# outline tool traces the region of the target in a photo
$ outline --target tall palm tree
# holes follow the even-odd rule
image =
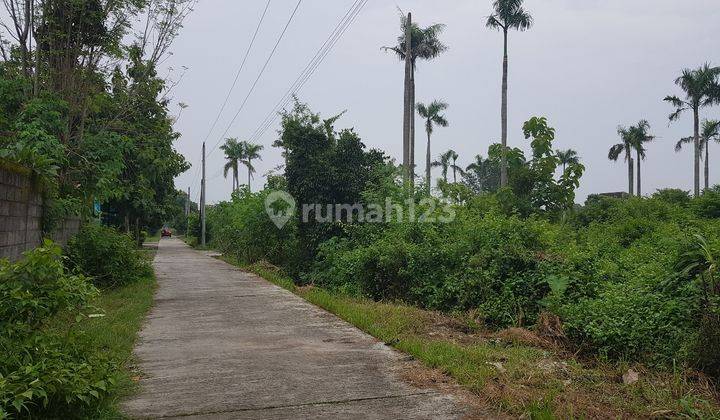
[[[712,120],[705,120],[702,125],[702,130],[700,136],[700,140],[699,144],[701,152],[705,150],[705,165],[704,169],[705,181],[705,189],[708,190],[710,185],[709,180],[709,145],[711,141],[714,141],[720,143],[720,121]],[[683,144],[691,143],[695,142],[693,137],[687,137],[678,141],[675,147],[675,151],[678,152],[682,149]]]
[[[463,172],[462,168],[457,165],[457,160],[459,156],[456,152],[452,150],[448,150],[448,152],[449,156],[452,161],[451,167],[453,171],[453,182],[457,184],[457,172],[463,173]]]
[[[557,150],[556,153],[557,157],[558,157],[563,168],[563,172],[564,174],[567,164],[575,164],[579,163],[580,159],[576,151],[572,149],[568,149],[566,150]]]
[[[447,183],[448,179],[447,180],[448,171],[451,165],[452,155],[454,152],[450,150],[440,155],[439,160],[432,162],[432,167],[441,167],[442,169],[443,180]]]
[[[641,162],[646,156],[644,144],[652,141],[656,138],[649,133],[650,125],[647,120],[640,120],[637,125],[630,127],[630,132],[633,149],[636,151],[637,167],[637,196],[642,196],[641,177]]]
[[[236,191],[239,186],[239,162],[243,154],[243,144],[235,138],[227,138],[224,144],[220,148],[224,151],[227,162],[225,163],[223,175],[227,179],[228,172],[232,171],[232,188],[233,192]]]
[[[405,62],[406,56],[406,32],[410,23],[410,34],[411,68],[404,81],[405,91],[409,93],[409,103],[406,103],[405,115],[410,115],[410,143],[404,146],[404,156],[407,156],[407,164],[411,182],[414,178],[415,165],[414,150],[415,137],[414,132],[415,84],[414,76],[417,59],[428,60],[434,59],[447,49],[447,46],[440,41],[439,36],[446,25],[440,24],[435,24],[422,28],[415,22],[408,22],[408,16],[400,12],[401,32],[397,39],[397,46],[381,48],[386,51],[393,51],[401,61]]]
[[[667,96],[663,99],[671,104],[677,109],[669,117],[670,122],[676,121],[685,110],[692,110],[694,119],[694,133],[693,137],[694,149],[694,196],[700,196],[700,109],[711,105],[720,102],[720,84],[717,80],[720,76],[720,67],[712,67],[706,64],[695,70],[684,69],[681,76],[677,78],[675,82],[685,93],[685,100],[681,99],[677,96]]]
[[[533,23],[533,18],[523,7],[524,0],[495,0],[493,4],[494,13],[488,17],[486,24],[489,28],[502,30],[504,43],[502,87],[501,120],[502,132],[501,143],[503,147],[501,159],[501,177],[500,181],[501,187],[506,186],[508,181],[507,166],[507,112],[508,80],[508,32],[512,29],[524,31],[530,28]]]
[[[252,175],[255,171],[252,161],[257,159],[261,160],[260,152],[264,147],[261,145],[250,143],[243,140],[244,152],[241,162],[247,167],[248,171],[248,191],[251,191],[251,181]]]
[[[426,181],[428,194],[430,193],[431,187],[431,168],[432,164],[431,159],[431,134],[433,133],[434,125],[437,125],[443,127],[448,127],[448,122],[443,114],[442,116],[440,112],[448,108],[448,104],[438,100],[434,100],[427,106],[421,103],[417,103],[417,111],[420,116],[425,119],[425,126],[427,137],[426,160]]]
[[[610,160],[617,161],[620,155],[624,153],[626,162],[628,163],[628,192],[631,197],[634,193],[633,188],[633,177],[634,171],[632,153],[634,150],[633,137],[630,129],[620,126],[618,129],[618,133],[621,138],[622,142],[614,145],[609,149],[608,157]]]

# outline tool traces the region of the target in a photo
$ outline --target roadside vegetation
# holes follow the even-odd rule
[[[133,389],[131,367],[133,346],[142,321],[152,302],[155,280],[146,255],[136,249],[130,236],[88,224],[79,238],[85,235],[81,246],[74,240],[64,252],[50,241],[26,254],[25,258],[14,264],[4,261],[0,262],[0,345],[3,357],[0,361],[0,418],[42,417],[63,418],[73,417],[116,418],[120,415],[117,409],[118,400]],[[105,252],[109,245],[117,247],[117,253],[106,253],[102,259],[74,261],[80,251],[89,255]],[[95,237],[87,231],[100,231],[104,234]],[[107,276],[111,269],[120,276]],[[126,269],[117,271],[119,265]]]
[[[513,415],[547,412],[556,416],[605,417],[609,412],[621,416],[717,416],[720,405],[716,388],[720,344],[717,258],[720,254],[720,187],[712,187],[696,198],[681,190],[661,190],[648,197],[591,196],[583,206],[574,205],[574,193],[585,169],[574,154],[561,158],[553,147],[554,131],[546,119],[534,116],[522,127],[532,150],[530,158],[517,148],[508,153],[508,188],[489,185],[483,179],[498,180],[501,158],[498,145],[491,145],[486,158],[478,158],[478,171],[462,171],[456,183],[441,178],[431,196],[424,185],[408,186],[401,169],[379,151],[366,149],[357,132],[333,129],[338,117],[324,120],[301,103],[284,113],[278,147],[282,147],[286,160],[285,176],[270,177],[266,188],[255,193],[240,187],[229,201],[210,207],[207,216],[208,241],[229,260],[281,284],[403,351],[452,376],[493,406]],[[367,207],[391,199],[394,210],[386,219],[358,222],[358,211],[333,216],[324,207],[296,212],[280,230],[266,214],[266,200],[274,190],[287,190],[298,203],[360,203]],[[398,213],[410,215],[413,209],[425,219],[397,218]],[[198,220],[191,218],[190,232],[199,234]],[[288,203],[271,203],[279,213]]]

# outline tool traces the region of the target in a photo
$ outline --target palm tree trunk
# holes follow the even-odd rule
[[[704,167],[705,174],[704,172],[705,178],[705,190],[709,190],[709,151],[710,139],[706,139],[705,148],[705,169]]]
[[[251,161],[252,160],[248,159],[248,192],[251,192]]]
[[[629,186],[628,191],[630,196],[634,196],[633,186],[634,182],[633,177],[633,170],[634,162],[631,156],[628,156],[628,178]]]
[[[502,146],[501,161],[500,186],[502,187],[506,186],[508,182],[507,163],[507,116],[508,66],[508,36],[507,29],[503,30],[504,38],[503,72],[502,79],[501,128],[501,142]]]
[[[412,186],[414,186],[416,165],[415,164],[415,111],[414,113],[415,105],[415,84],[414,73],[415,69],[413,64],[412,68],[411,79],[411,98],[410,121],[410,165],[411,175],[410,182]]]
[[[637,196],[640,197],[642,196],[641,189],[641,157],[639,149],[637,152]]]
[[[403,124],[403,173],[405,183],[409,182],[410,168],[410,149],[411,117],[410,113],[415,111],[411,109],[411,103],[412,99],[411,92],[412,63],[411,56],[411,36],[412,20],[411,13],[408,13],[405,32],[405,66],[404,89],[404,101]]]
[[[694,194],[697,198],[700,194],[700,161],[699,138],[699,109],[696,107],[694,110]]]
[[[431,136],[430,131],[427,131],[427,139],[426,162],[426,175],[427,191],[429,195],[431,192]]]

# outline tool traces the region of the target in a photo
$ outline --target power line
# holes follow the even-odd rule
[[[310,78],[312,75],[352,23],[368,0],[356,0],[355,2],[341,19],[334,29],[290,87],[266,116],[251,136],[251,141],[255,141],[263,135],[277,117],[277,111],[282,108],[291,100],[292,96],[298,92]]]
[[[244,99],[240,107],[233,117],[225,130],[208,154],[208,155],[212,154],[230,129],[237,118],[243,109],[249,98],[252,93],[274,54],[277,48],[284,36],[298,9],[303,0],[298,0],[298,1],[293,11],[285,25],[274,46],[247,94]]]
[[[266,4],[246,51],[239,67],[236,73],[232,84],[225,97],[224,101],[219,110],[208,132],[203,141],[207,141],[211,134],[214,130],[228,102],[235,87],[246,62],[265,17],[270,4],[271,0],[267,0]],[[201,168],[198,167],[195,173],[193,184],[196,180]]]

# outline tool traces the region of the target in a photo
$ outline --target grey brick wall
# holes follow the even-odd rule
[[[42,196],[32,184],[29,178],[22,171],[10,169],[0,166],[0,258],[6,258],[12,261],[19,259],[25,251],[36,247],[42,243],[42,217],[43,211]],[[51,236],[53,240],[64,245],[70,237],[79,231],[80,219],[76,217],[65,220]]]

